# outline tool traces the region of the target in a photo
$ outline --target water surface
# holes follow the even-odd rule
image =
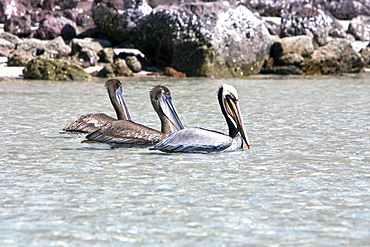
[[[145,149],[111,149],[107,144],[93,145],[81,142],[85,137],[59,134],[64,126],[82,114],[103,112],[115,116],[104,87],[105,79],[88,82],[60,82],[13,80],[0,81],[1,130],[0,163],[0,246],[242,246],[366,246],[370,241],[370,177],[369,173],[370,155],[370,74],[360,74],[340,77],[255,77],[225,80],[205,79],[141,78],[120,78],[124,86],[124,96],[134,121],[159,129],[159,121],[149,102],[148,89],[158,83],[170,87],[175,106],[186,127],[199,126],[227,133],[227,127],[219,108],[216,96],[217,87],[224,83],[232,84],[238,90],[241,108],[248,135],[252,145],[252,149],[222,154],[167,154]]]

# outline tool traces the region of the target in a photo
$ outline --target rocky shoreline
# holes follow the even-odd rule
[[[22,77],[26,79],[75,80],[89,79],[93,76],[108,78],[120,76],[198,76],[218,78],[227,77],[242,77],[258,74],[308,75],[358,73],[369,71],[370,53],[370,4],[366,1],[337,1],[335,6],[325,1],[315,1],[314,5],[302,0],[274,2],[255,1],[182,1],[168,0],[164,1],[144,0],[139,1],[127,0],[36,1],[26,0],[2,0],[0,6],[0,77]]]

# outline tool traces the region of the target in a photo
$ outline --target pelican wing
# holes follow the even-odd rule
[[[118,120],[107,124],[101,128],[86,136],[87,140],[100,142],[120,144],[153,144],[158,142],[162,140],[165,136],[164,134],[158,131],[142,125],[126,120]]]
[[[90,133],[94,131],[95,131],[103,126],[107,123],[115,120],[115,119],[103,113],[100,113],[96,114],[88,114],[80,116],[80,117],[62,129],[66,132],[70,132],[71,133],[75,132],[84,133]]]
[[[159,150],[165,152],[173,152],[196,153],[205,153],[220,152],[228,148],[233,143],[233,139],[226,135],[222,133],[201,128],[188,128],[173,133],[169,135],[162,141],[158,143],[150,149],[155,150]]]

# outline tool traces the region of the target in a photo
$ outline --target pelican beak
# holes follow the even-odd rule
[[[251,145],[245,130],[245,128],[241,113],[239,105],[238,100],[232,99],[228,97],[226,97],[225,102],[227,106],[226,109],[235,122],[238,130],[240,133],[246,144],[249,150],[251,147]]]
[[[172,103],[172,97],[169,95],[163,95],[159,98],[158,102],[160,107],[164,114],[178,130],[184,129],[184,127],[181,121],[173,104]]]
[[[128,109],[126,105],[125,101],[123,97],[123,93],[122,86],[119,86],[119,87],[116,92],[116,96],[120,104],[122,105],[125,112],[126,118],[127,120],[131,120],[131,117]]]

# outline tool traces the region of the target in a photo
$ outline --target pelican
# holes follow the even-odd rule
[[[82,115],[77,119],[62,129],[68,133],[90,133],[98,129],[104,125],[110,122],[118,120],[132,120],[127,107],[124,100],[122,92],[122,85],[120,81],[116,79],[107,80],[105,85],[111,102],[115,110],[117,116],[117,120],[103,113],[91,114]]]
[[[180,130],[169,135],[163,140],[150,149],[153,150],[159,150],[165,152],[199,153],[204,153],[227,152],[233,151],[243,148],[243,140],[244,140],[249,150],[250,146],[250,143],[246,133],[239,105],[238,97],[236,89],[230,85],[225,84],[220,86],[218,92],[218,100],[223,114],[226,120],[229,129],[229,133],[228,135],[215,131],[197,127],[193,128],[188,128]]]
[[[86,137],[88,141],[94,141],[108,143],[112,145],[112,147],[144,147],[151,146],[165,138],[168,134],[172,133],[172,124],[178,129],[184,129],[183,125],[172,103],[172,98],[169,90],[167,87],[160,85],[155,85],[150,91],[150,97],[152,105],[159,117],[161,122],[161,131],[156,130],[129,120],[121,120],[110,122],[99,129],[88,135]]]

